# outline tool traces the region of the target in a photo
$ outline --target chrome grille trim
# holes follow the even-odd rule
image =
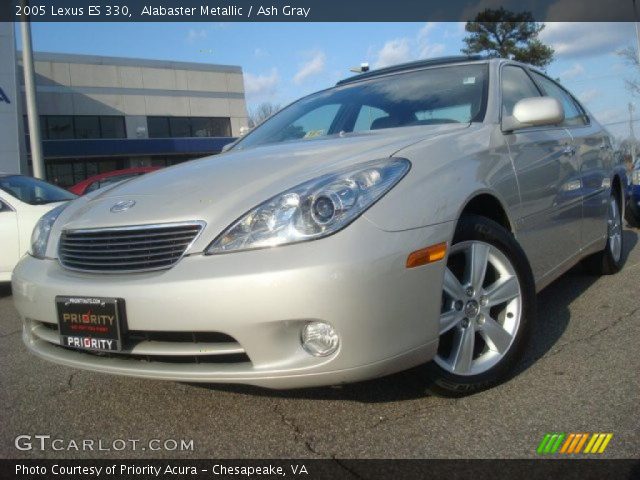
[[[63,231],[59,240],[58,251],[58,258],[61,265],[70,270],[92,273],[136,273],[167,269],[173,267],[185,255],[202,232],[206,224],[202,221],[183,222],[88,229],[72,229]]]

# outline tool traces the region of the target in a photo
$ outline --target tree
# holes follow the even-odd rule
[[[545,25],[534,21],[531,12],[524,12],[517,14],[500,7],[499,9],[486,9],[478,14],[473,22],[467,22],[465,28],[469,35],[464,40],[466,47],[461,51],[468,55],[485,53],[493,57],[507,58],[540,67],[545,67],[553,61],[554,49],[540,42],[538,35],[544,29]]]
[[[253,128],[261,124],[267,119],[279,111],[281,107],[277,104],[273,104],[269,102],[264,102],[249,111],[249,127]]]
[[[630,65],[637,68],[640,73],[640,61],[638,56],[638,52],[632,47],[628,47],[618,52],[618,54],[625,58],[626,62]],[[634,78],[632,79],[626,79],[626,85],[629,91],[634,95],[640,96],[640,78]]]

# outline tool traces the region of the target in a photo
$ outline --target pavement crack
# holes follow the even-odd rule
[[[392,416],[380,416],[378,420],[374,423],[368,427],[367,426],[368,430],[372,430],[377,428],[384,424],[386,424],[398,422],[410,417],[414,417],[420,415],[425,412],[438,408],[437,404],[431,402],[427,405],[418,406],[415,408],[409,409],[409,410],[398,415]]]
[[[70,374],[67,381],[67,386],[68,390],[72,390],[73,388],[73,381],[78,372],[74,372]]]
[[[640,307],[638,307],[629,312],[621,315],[620,315],[612,322],[586,336],[570,340],[557,346],[557,348],[551,352],[550,352],[548,356],[553,356],[560,353],[568,346],[578,343],[589,341],[601,335],[614,328],[623,322],[631,318],[640,311]]]
[[[281,422],[291,430],[294,435],[294,439],[297,441],[301,441],[307,450],[307,451],[316,456],[322,457],[323,455],[319,452],[317,450],[310,439],[305,435],[300,426],[296,423],[294,419],[287,417],[281,409],[279,404],[275,404],[273,410],[279,417]]]

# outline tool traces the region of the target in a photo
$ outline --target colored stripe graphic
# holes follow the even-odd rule
[[[563,441],[566,435],[565,433],[549,433],[544,436],[537,449],[537,454],[552,454],[556,453]]]
[[[605,450],[609,443],[613,435],[610,433],[594,433],[588,443],[585,449],[584,453],[598,454],[602,454]]]
[[[557,453],[564,454],[603,454],[614,435],[611,433],[595,433],[591,434],[587,433],[564,433],[553,432],[545,434],[536,451],[539,454],[553,454]]]

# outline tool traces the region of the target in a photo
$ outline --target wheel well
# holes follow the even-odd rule
[[[612,192],[615,192],[617,198],[619,202],[618,206],[619,208],[621,217],[625,219],[626,211],[626,203],[625,194],[620,177],[616,174],[613,178],[611,186]]]
[[[621,181],[618,175],[615,175],[612,182],[612,191],[614,191],[620,201],[620,206],[622,207],[624,200],[622,189]]]
[[[480,194],[469,201],[463,210],[461,215],[468,214],[472,214],[484,217],[494,221],[513,233],[513,229],[508,216],[502,205],[497,198],[490,194]]]

